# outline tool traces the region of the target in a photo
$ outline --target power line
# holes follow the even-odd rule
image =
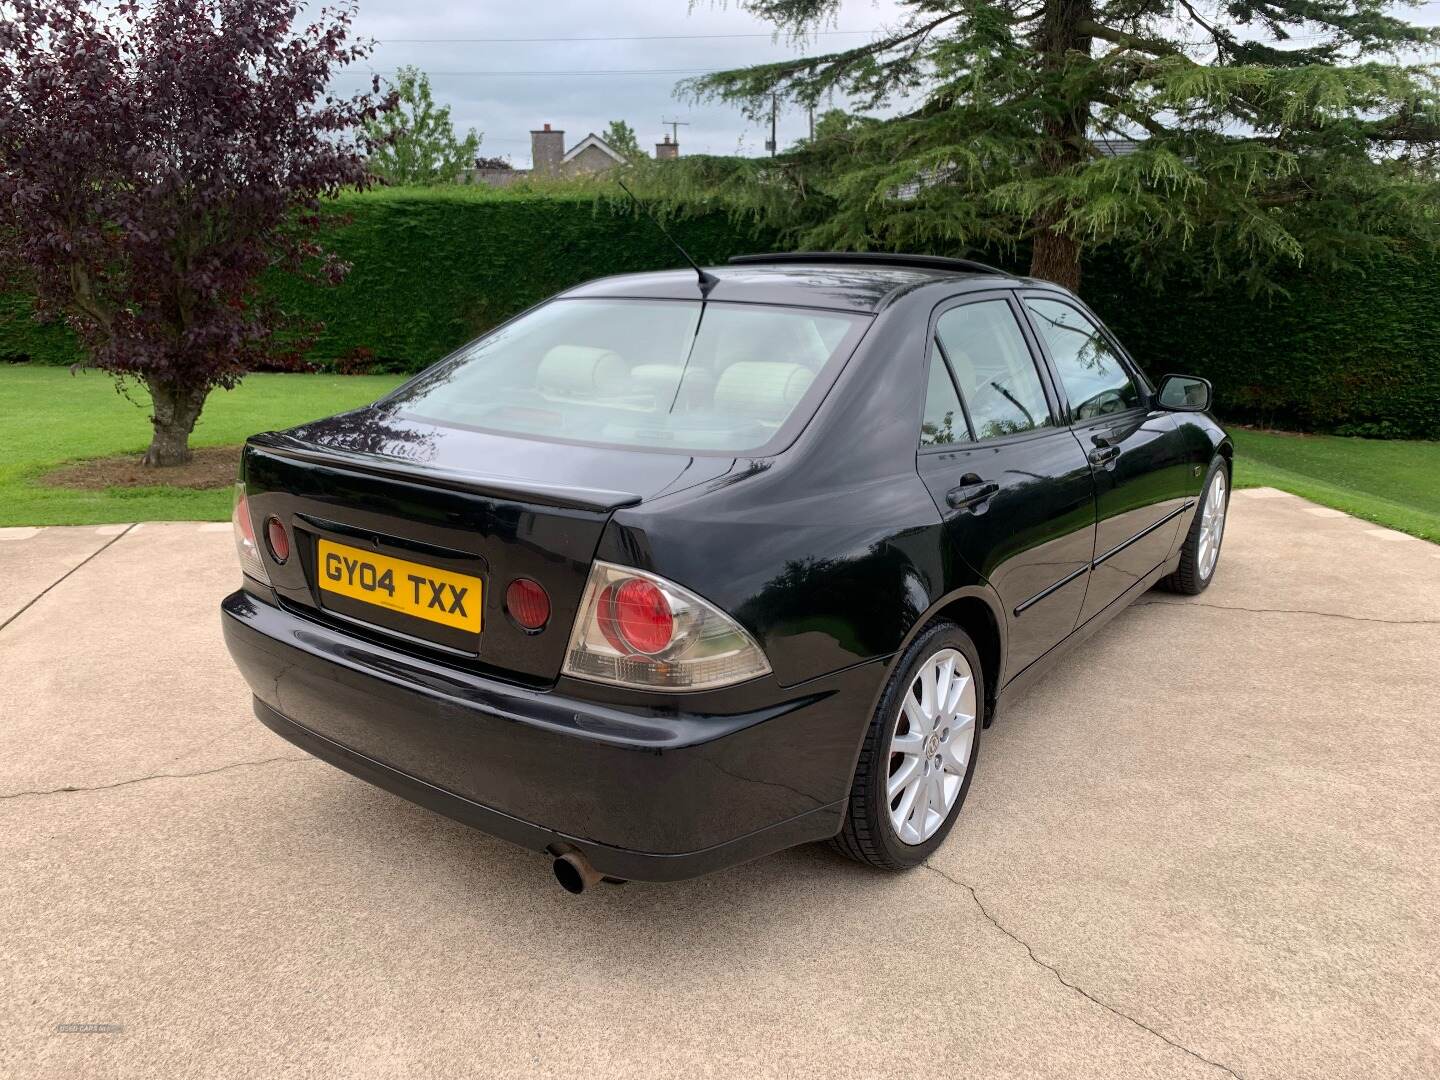
[[[730,33],[726,34],[691,34],[571,37],[473,38],[420,39],[416,38],[393,38],[379,39],[379,44],[452,44],[606,42],[764,38],[774,39],[775,35],[771,33]],[[881,32],[873,30],[837,31],[821,31],[801,36],[801,40],[821,36],[863,36]]]
[[[442,38],[438,39],[416,38],[391,38],[377,39],[379,44],[421,44],[425,45],[617,42],[746,39],[776,39],[776,34],[767,32],[740,32],[736,33],[708,33],[684,34],[523,37]],[[886,32],[882,27],[868,30],[821,30],[801,35],[795,40],[804,41],[819,37],[840,36],[869,36]],[[1440,0],[1422,0],[1416,7],[1423,8],[1440,5]]]
[[[481,70],[459,71],[432,71],[425,73],[433,77],[452,77],[563,76],[613,76],[620,75],[663,76],[711,73],[725,69],[605,69],[571,70],[543,69],[539,70]],[[394,70],[367,71],[352,69],[344,74],[369,76],[373,74],[383,76],[396,74]]]

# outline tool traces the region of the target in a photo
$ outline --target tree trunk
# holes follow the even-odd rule
[[[1030,276],[1053,282],[1078,294],[1081,279],[1080,244],[1066,233],[1047,225],[1034,238],[1030,268]]]
[[[192,460],[188,439],[202,411],[206,396],[206,389],[178,386],[158,380],[147,380],[153,408],[152,418],[153,432],[152,440],[143,460],[145,467],[166,467],[182,465]]]
[[[1036,45],[1043,57],[1043,63],[1053,82],[1057,100],[1071,53],[1091,54],[1092,38],[1080,30],[1081,24],[1093,17],[1091,0],[1046,0],[1044,16],[1037,30]],[[1044,209],[1035,222],[1030,274],[1078,292],[1081,276],[1081,244],[1059,224],[1066,208],[1061,206]],[[1064,106],[1045,120],[1043,129],[1048,141],[1040,155],[1041,170],[1048,176],[1059,176],[1071,171],[1084,159],[1092,102],[1084,96],[1064,102]]]

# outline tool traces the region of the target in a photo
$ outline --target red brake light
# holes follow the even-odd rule
[[[677,584],[645,570],[633,569],[595,560],[572,629],[563,674],[604,683],[658,691],[705,689],[737,683],[770,672],[769,664],[749,633],[708,601]]]
[[[271,553],[276,563],[281,564],[285,563],[289,554],[289,542],[287,533],[282,523],[277,517],[271,516],[266,523],[267,538]]]
[[[538,630],[546,624],[550,615],[550,603],[548,595],[540,584],[528,578],[517,578],[511,582],[507,589],[505,603],[507,611],[523,628],[530,630]]]
[[[620,635],[616,621],[614,601],[617,585],[611,583],[603,589],[599,596],[596,607],[596,622],[606,642],[614,649],[623,655],[628,655],[632,650]]]
[[[658,653],[670,644],[674,631],[674,619],[664,595],[655,584],[641,578],[630,578],[620,584],[613,597],[614,618],[620,635],[633,651],[648,654]]]
[[[243,482],[235,485],[235,499],[232,512],[232,529],[238,557],[243,574],[257,581],[269,586],[269,578],[259,551],[247,497]]]
[[[244,540],[253,545],[256,540],[248,506],[248,498],[242,493],[235,503],[233,519],[238,527]]]

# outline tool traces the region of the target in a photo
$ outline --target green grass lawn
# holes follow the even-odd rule
[[[0,525],[89,524],[151,520],[224,520],[230,515],[231,489],[200,491],[159,486],[88,491],[38,486],[36,478],[68,460],[144,451],[150,439],[148,396],[132,387],[130,400],[116,392],[113,379],[96,371],[71,376],[66,368],[0,364]],[[257,431],[286,427],[370,402],[402,381],[396,376],[257,374],[248,376],[237,390],[212,392],[191,441],[194,446],[233,445]]]
[[[231,490],[197,491],[162,486],[88,491],[38,486],[36,478],[65,462],[95,456],[142,452],[149,440],[148,403],[142,392],[131,392],[138,405],[117,393],[112,379],[95,371],[72,376],[64,368],[0,365],[0,525],[87,524],[147,520],[225,520],[230,511]],[[1414,535],[1440,543],[1440,442],[1386,441],[1262,432],[1235,428],[1237,485],[1273,486]],[[213,393],[191,441],[196,446],[236,444],[255,431],[286,427],[369,402],[399,383],[399,376],[250,375],[237,390]]]
[[[1238,486],[1273,486],[1351,514],[1435,542],[1440,542],[1440,442],[1366,439],[1265,432],[1231,428],[1236,446],[1236,481]]]

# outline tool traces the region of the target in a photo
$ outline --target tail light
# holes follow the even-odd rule
[[[266,530],[267,540],[272,557],[277,564],[283,564],[288,560],[290,548],[289,538],[283,524],[278,517],[272,516],[266,520]]]
[[[652,690],[699,690],[725,686],[770,672],[770,665],[748,632],[711,604],[683,587],[646,572],[596,561],[590,575],[567,650],[563,673],[578,678]]]
[[[550,600],[548,594],[539,583],[527,578],[516,578],[510,584],[506,591],[505,606],[507,611],[524,630],[534,631],[542,629],[550,617]]]
[[[244,574],[268,586],[270,582],[261,557],[243,483],[237,483],[235,487],[235,499],[232,514],[233,533],[241,568]]]

